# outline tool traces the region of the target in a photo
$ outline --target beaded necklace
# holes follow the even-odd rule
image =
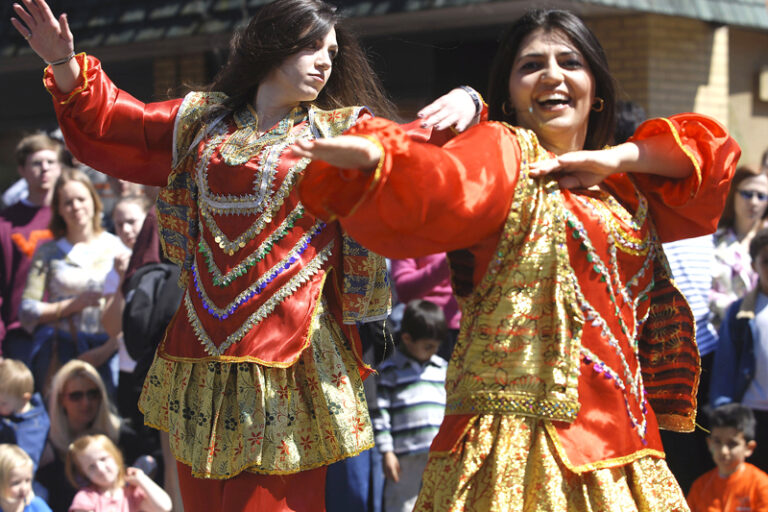
[[[230,256],[242,249],[269,224],[290,193],[297,178],[310,161],[304,158],[299,160],[287,170],[285,177],[275,194],[268,194],[273,185],[281,155],[285,149],[299,138],[307,138],[309,127],[305,125],[299,133],[286,136],[281,142],[269,147],[264,151],[256,172],[255,182],[259,184],[255,194],[246,194],[242,196],[220,195],[211,193],[208,187],[208,168],[210,160],[218,145],[222,143],[227,127],[220,127],[205,147],[197,166],[197,179],[200,192],[200,228],[202,233],[204,222],[218,247]],[[253,223],[242,233],[230,241],[213,218],[213,214],[227,214],[248,215],[259,214]]]
[[[258,117],[252,105],[246,105],[246,107],[233,114],[233,120],[237,128],[226,140],[219,149],[223,159],[228,165],[232,166],[244,164],[260,152],[264,147],[276,144],[289,135],[294,125],[301,121],[309,115],[308,109],[300,106],[296,107],[273,128],[262,134],[258,133]]]
[[[256,174],[254,188],[256,193],[239,195],[222,195],[211,192],[208,186],[208,169],[212,155],[223,142],[227,131],[227,126],[220,126],[207,143],[196,166],[196,173],[202,204],[208,211],[219,214],[251,214],[262,211],[266,212],[274,208],[274,204],[285,197],[290,190],[296,177],[306,166],[310,161],[305,158],[299,159],[290,169],[276,194],[270,194],[281,156],[285,149],[299,139],[309,139],[309,125],[304,125],[298,132],[286,135],[281,141],[270,146],[263,150]]]

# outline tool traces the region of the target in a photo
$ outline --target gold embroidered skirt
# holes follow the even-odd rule
[[[646,457],[623,466],[577,474],[568,470],[559,458],[547,431],[539,419],[513,415],[477,416],[463,438],[452,452],[431,453],[423,479],[422,488],[414,512],[450,511],[515,512],[611,512],[619,511],[664,512],[683,512],[689,510],[682,492],[664,460]]]
[[[227,479],[243,471],[265,474],[290,474],[322,466],[357,454],[373,446],[373,435],[361,379],[354,356],[331,315],[320,314],[309,346],[297,362],[288,368],[267,367],[253,363],[179,362],[156,357],[147,376],[139,405],[145,416],[145,423],[169,433],[171,450],[177,460],[190,466],[194,477]]]

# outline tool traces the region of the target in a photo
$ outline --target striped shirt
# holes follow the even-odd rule
[[[718,340],[716,331],[711,322],[711,315],[708,302],[712,283],[712,277],[715,264],[713,237],[708,235],[663,244],[664,251],[668,259],[675,283],[689,303],[696,322],[696,339],[700,354],[705,355],[713,351],[716,347]]]
[[[423,364],[410,358],[397,349],[391,358],[381,364],[377,384],[377,401],[372,413],[376,444],[382,453],[392,451],[398,455],[428,451],[431,443],[437,432],[443,419],[446,400],[445,381],[448,362],[436,355]]]

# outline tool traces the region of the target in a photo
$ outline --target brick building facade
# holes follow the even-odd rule
[[[576,11],[595,32],[604,46],[623,98],[640,104],[651,117],[686,111],[705,113],[725,123],[744,148],[742,162],[755,164],[768,145],[768,101],[759,100],[759,73],[768,73],[768,9],[762,0],[690,0],[686,2],[654,2],[650,0],[559,0],[553,4]],[[164,99],[182,92],[184,84],[203,84],[210,80],[226,55],[228,35],[242,20],[247,7],[261,5],[265,0],[224,1],[138,0],[129,3],[112,0],[51,0],[54,11],[69,11],[78,49],[98,55],[115,83],[144,101]],[[336,1],[351,18],[387,88],[406,118],[428,100],[463,82],[484,90],[496,41],[504,26],[538,2],[526,0],[486,1],[473,0],[389,2]],[[16,178],[11,149],[20,136],[36,129],[56,127],[49,98],[40,85],[41,65],[6,21],[0,29],[0,183],[0,189]],[[10,2],[0,8],[0,19],[10,18]]]

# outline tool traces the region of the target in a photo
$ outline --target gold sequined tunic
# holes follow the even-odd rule
[[[385,150],[381,164],[373,176],[350,176],[318,164],[308,167],[300,192],[305,207],[324,218],[340,217],[343,227],[369,247],[390,257],[405,257],[449,250],[455,289],[462,306],[462,327],[448,371],[446,417],[432,448],[416,510],[549,511],[688,510],[681,492],[665,463],[657,425],[683,430],[692,429],[699,369],[690,309],[670,281],[659,242],[711,232],[716,224],[739,152],[738,147],[717,122],[694,114],[650,121],[641,127],[636,137],[663,137],[688,157],[696,170],[684,181],[651,176],[611,176],[598,188],[573,192],[560,190],[555,181],[530,179],[525,172],[530,161],[549,157],[531,132],[495,123],[481,123],[440,148],[417,143],[394,124],[373,118],[352,128],[349,133],[375,138]],[[415,205],[405,212],[394,205]],[[354,202],[344,190],[358,194]]]
[[[119,178],[164,187],[158,201],[158,226],[166,254],[182,267],[181,285],[185,288],[182,304],[172,321],[145,382],[139,405],[148,424],[169,432],[172,453],[198,477],[227,479],[243,471],[271,474],[291,474],[331,463],[372,447],[373,440],[361,379],[370,371],[360,360],[360,342],[354,323],[386,317],[390,302],[384,259],[370,253],[342,232],[338,223],[326,223],[306,212],[293,190],[308,161],[295,157],[287,148],[296,140],[338,135],[366,112],[358,107],[323,112],[311,106],[298,107],[272,129],[260,135],[252,108],[233,113],[221,107],[226,96],[214,93],[191,93],[184,99],[145,105],[113,86],[95,58],[79,55],[82,74],[75,90],[66,96],[58,92],[49,71],[45,81],[56,101],[57,113],[70,148],[80,160]]]

